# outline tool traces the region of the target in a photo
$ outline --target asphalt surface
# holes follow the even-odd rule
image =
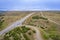
[[[9,26],[5,29],[1,31],[0,30],[0,35],[2,35],[6,33],[15,28],[19,26],[22,26],[22,23],[28,18],[32,15],[36,13],[34,12],[32,13],[31,13],[25,17],[13,23],[11,23],[13,24]],[[33,28],[36,32],[36,36],[35,40],[43,40],[41,36],[40,31],[35,27],[26,25],[26,27],[28,27]]]
[[[22,25],[23,22],[28,18],[36,12],[34,12],[27,15],[27,16],[13,23],[11,23],[13,24],[9,26],[5,29],[1,31],[0,30],[0,35],[2,35],[6,33],[15,28]]]

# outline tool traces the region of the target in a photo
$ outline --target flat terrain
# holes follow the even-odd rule
[[[43,12],[43,15],[56,22],[60,24],[60,12]]]
[[[40,29],[42,36],[44,39],[45,40],[60,40],[60,24],[59,26],[60,22],[60,13],[58,12],[42,12],[42,15],[41,12],[37,12],[39,13],[36,13],[33,15],[23,23],[26,25],[29,25],[37,27]],[[49,19],[50,19],[50,20],[49,21]],[[52,21],[51,22],[51,20],[52,20]],[[57,25],[57,23],[58,23],[58,24]],[[58,36],[58,37],[57,38],[57,36]]]
[[[60,40],[60,12],[59,11],[43,11],[43,12],[42,11],[38,11],[38,12],[13,12],[10,14],[9,12],[6,12],[6,15],[1,18],[2,19],[6,20],[3,22],[3,25],[6,25],[7,26],[7,25],[11,25],[11,23],[15,22],[15,21],[18,21],[19,22],[18,20],[26,16],[27,17],[26,15],[30,13],[35,13],[25,20],[24,20],[25,18],[22,20],[21,21],[23,21],[24,20],[24,22],[22,23],[24,25],[21,27],[20,25],[19,27],[16,28],[11,30],[12,30],[6,33],[5,35],[2,36],[2,37],[0,37],[1,39],[3,39],[3,40],[17,40],[18,39],[18,40],[42,40],[43,39],[43,40]],[[35,29],[34,31],[33,29]],[[8,38],[8,39],[5,39]],[[17,15],[19,15],[17,16]],[[5,17],[3,18],[3,17]],[[25,26],[24,26],[25,25]],[[2,27],[3,28],[3,27]],[[5,27],[6,28],[6,27]],[[20,36],[19,36],[20,35]]]
[[[24,26],[20,26],[22,27],[18,27],[10,31],[3,36],[5,37],[0,38],[0,40],[34,40],[33,34],[35,34],[35,30],[32,29]]]
[[[12,25],[10,24],[22,18],[30,13],[31,12],[21,12],[17,11],[19,12],[15,12],[11,11],[13,12],[5,12],[4,15],[0,16],[3,17],[4,22],[3,23],[1,27],[0,26],[0,31],[7,27],[7,26]]]

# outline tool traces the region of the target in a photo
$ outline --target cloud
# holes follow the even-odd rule
[[[60,0],[0,0],[0,10],[39,10],[52,9],[50,10],[55,9],[53,10],[58,9],[56,10],[60,9],[60,5],[59,7],[60,3]]]

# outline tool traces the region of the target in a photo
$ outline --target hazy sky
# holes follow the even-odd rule
[[[0,0],[0,10],[60,10],[60,0]]]

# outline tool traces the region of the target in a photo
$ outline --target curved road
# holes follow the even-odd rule
[[[5,29],[0,32],[0,35],[2,35],[6,33],[15,28],[19,26],[22,26],[22,23],[29,17],[34,14],[36,13],[34,12],[30,14],[20,20],[16,21],[17,22],[11,23],[13,24],[9,26]],[[35,29],[36,33],[36,39],[34,40],[43,40],[41,36],[40,31],[35,27],[26,25],[26,27],[29,27]]]
[[[43,40],[41,36],[41,34],[37,27],[26,25],[24,26],[34,29],[36,32],[36,36],[35,40]]]
[[[5,29],[1,31],[0,30],[0,35],[2,35],[8,32],[18,26],[21,26],[24,21],[29,17],[35,13],[35,12],[28,14],[27,16],[13,23],[11,23],[13,24],[9,26]]]

